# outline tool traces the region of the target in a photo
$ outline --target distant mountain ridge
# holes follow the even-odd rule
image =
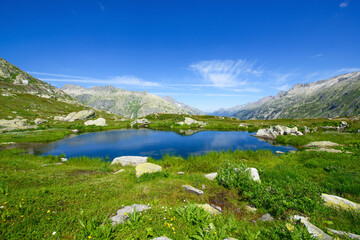
[[[164,98],[154,95],[152,95],[144,91],[131,91],[122,89],[118,89],[112,86],[108,86],[87,88],[82,87],[75,84],[72,85],[66,84],[60,89],[83,104],[102,110],[104,110],[129,118],[139,118],[154,113],[164,113],[187,114],[203,114],[200,110],[178,102],[169,96]]]
[[[216,115],[233,116],[242,119],[267,119],[290,118],[312,118],[325,117],[348,116],[360,114],[360,72],[354,72],[341,75],[328,79],[306,84],[297,84],[287,91],[281,91],[275,96],[269,96],[254,102],[243,105],[239,105],[229,109],[220,109],[212,114]]]

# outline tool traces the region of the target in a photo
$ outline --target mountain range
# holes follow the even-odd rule
[[[87,88],[82,87],[75,84],[72,85],[66,84],[60,89],[83,104],[97,109],[109,111],[109,112],[129,118],[139,118],[154,113],[168,113],[198,115],[204,113],[200,110],[178,102],[174,99],[170,97],[163,98],[155,95],[150,94],[145,91],[132,91],[116,88],[112,86],[108,86]]]
[[[341,75],[325,80],[321,80],[313,83],[303,84],[297,84],[287,91],[281,91],[275,96],[270,96],[260,99],[259,101],[236,106],[228,109],[221,109],[213,113],[214,115],[229,116],[235,117],[246,120],[249,119],[268,119],[291,118],[314,118],[325,117],[350,116],[360,114],[360,72],[354,72]]]

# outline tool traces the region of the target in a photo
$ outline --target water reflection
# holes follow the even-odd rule
[[[189,136],[184,135],[180,135],[174,132],[164,131],[157,131],[145,129],[139,130],[121,130],[102,132],[90,133],[68,138],[60,141],[34,147],[35,152],[46,155],[59,155],[62,153],[69,157],[78,156],[101,157],[109,157],[110,160],[117,156],[130,155],[149,156],[158,159],[167,154],[174,155],[179,155],[185,158],[191,155],[203,154],[210,151],[233,150],[247,150],[268,149],[274,151],[282,151],[284,152],[296,149],[288,146],[275,146],[251,136],[248,132],[240,132],[202,131]]]

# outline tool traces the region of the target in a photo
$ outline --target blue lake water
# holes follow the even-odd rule
[[[62,140],[37,147],[33,149],[35,153],[45,155],[59,155],[63,153],[68,157],[82,156],[95,157],[107,157],[111,160],[116,157],[128,155],[143,156],[151,156],[152,158],[159,159],[166,154],[180,156],[185,158],[192,155],[204,154],[211,151],[232,150],[250,150],[267,149],[273,151],[281,151],[285,152],[296,149],[290,146],[276,146],[252,136],[249,132],[231,131],[203,131],[188,136],[169,131],[157,131],[145,129],[137,130],[132,129],[130,130],[120,130],[90,133],[70,137]]]

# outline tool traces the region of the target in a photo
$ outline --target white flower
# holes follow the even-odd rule
[[[55,231],[51,234],[54,235],[56,234],[56,231]]]
[[[3,209],[4,207],[5,206],[0,206],[0,209]]]

